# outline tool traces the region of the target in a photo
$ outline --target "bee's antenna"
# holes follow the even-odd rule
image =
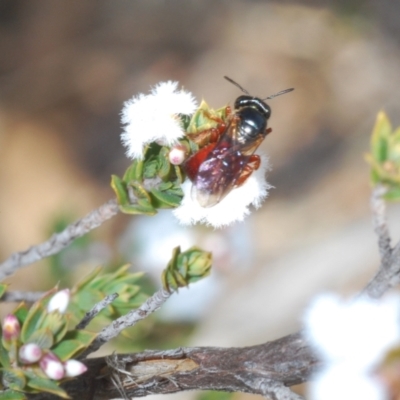
[[[265,98],[266,99],[261,99],[264,100],[271,99],[286,93],[290,92],[294,90],[294,88],[288,88],[290,89],[283,90],[277,93]]]
[[[249,95],[249,92],[246,90],[240,85],[236,82],[234,81],[230,78],[226,76],[224,76],[225,79],[236,86],[243,92]]]

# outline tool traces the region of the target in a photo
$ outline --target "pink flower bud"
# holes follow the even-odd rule
[[[25,364],[29,364],[37,362],[42,356],[42,351],[40,347],[37,344],[33,343],[29,343],[24,345],[19,349],[19,358],[21,362]]]
[[[186,157],[187,153],[186,148],[182,145],[179,144],[172,147],[169,153],[169,159],[170,163],[174,165],[178,165],[182,164]]]
[[[48,354],[44,355],[40,361],[40,366],[43,372],[51,379],[55,380],[59,380],[63,378],[65,373],[63,364],[62,363],[53,353],[46,353]]]
[[[4,339],[8,341],[9,340],[13,339],[18,338],[18,337],[20,333],[20,325],[18,320],[15,315],[11,314],[9,314],[4,318],[2,328],[2,335]]]
[[[81,362],[73,359],[70,359],[64,363],[65,375],[67,377],[74,377],[82,374],[87,371],[87,367]]]
[[[65,289],[57,292],[50,300],[47,306],[47,311],[50,312],[54,311],[58,311],[62,314],[66,312],[69,303],[70,297],[70,291],[69,289]]]

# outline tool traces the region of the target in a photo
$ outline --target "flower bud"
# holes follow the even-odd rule
[[[66,311],[69,303],[70,297],[70,291],[69,289],[65,289],[57,292],[50,300],[47,306],[47,311],[50,312],[58,310],[62,315]]]
[[[170,163],[174,165],[178,165],[182,164],[185,159],[187,155],[187,153],[186,149],[183,145],[179,144],[172,147],[169,153],[169,159]]]
[[[65,375],[67,377],[74,377],[82,374],[87,371],[87,367],[81,362],[77,360],[71,359],[64,363]]]
[[[33,343],[29,343],[24,345],[19,349],[19,358],[21,362],[25,364],[29,364],[37,362],[42,356],[42,351],[40,347],[37,344]]]
[[[40,361],[40,366],[43,372],[51,379],[55,380],[59,380],[63,378],[65,374],[64,367],[61,361],[52,353],[46,353],[48,354],[44,355]]]
[[[4,318],[2,328],[2,335],[4,339],[8,341],[12,339],[18,338],[20,333],[20,325],[18,320],[15,315],[11,314],[9,314]]]

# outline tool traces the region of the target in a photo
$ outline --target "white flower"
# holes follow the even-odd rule
[[[27,364],[31,364],[37,362],[42,356],[42,351],[40,347],[35,343],[28,343],[24,345],[19,349],[19,358],[21,362]]]
[[[68,377],[75,377],[80,375],[87,371],[87,369],[86,365],[79,361],[74,359],[69,359],[71,360],[67,360],[64,364],[65,376]]]
[[[68,288],[59,291],[52,296],[47,306],[47,311],[50,312],[57,311],[63,314],[66,312],[70,299],[70,291]]]
[[[143,158],[143,150],[144,146],[152,142],[156,141],[164,145],[171,146],[181,137],[186,133],[183,130],[178,115],[179,114],[191,115],[196,110],[197,106],[196,102],[191,93],[181,90],[177,90],[178,82],[169,81],[160,83],[154,87],[149,95],[140,94],[125,102],[122,112],[122,123],[125,124],[124,131],[121,135],[121,139],[126,148],[127,157],[140,159]]]
[[[308,394],[310,399],[315,400],[353,400],[357,399],[368,400],[383,400],[387,399],[387,391],[380,380],[372,376],[353,369],[346,364],[340,364],[330,366],[314,376],[312,381],[309,386]]]
[[[264,155],[261,159],[261,164],[258,170],[254,171],[242,186],[234,189],[217,204],[211,207],[203,208],[191,194],[193,184],[189,180],[185,181],[182,187],[184,194],[181,204],[172,212],[182,225],[189,225],[199,223],[203,223],[218,228],[229,225],[236,221],[242,221],[250,212],[249,206],[253,205],[256,209],[260,207],[263,200],[267,197],[268,191],[271,186],[265,181],[265,174],[268,167],[268,161]]]
[[[379,300],[374,300],[364,297],[354,299],[344,300],[333,294],[325,294],[316,298],[305,314],[305,335],[318,353],[324,364],[323,368],[316,374],[315,379],[310,385],[311,400],[322,400],[338,398],[345,399],[351,399],[358,398],[376,400],[385,399],[385,390],[381,382],[374,378],[372,372],[384,358],[389,350],[400,342],[400,297],[392,295]]]
[[[59,380],[63,378],[65,374],[64,367],[60,360],[52,353],[50,352],[45,355],[42,358],[39,363],[42,370],[49,378],[55,380]]]

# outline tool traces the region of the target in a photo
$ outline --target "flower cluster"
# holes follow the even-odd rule
[[[305,334],[310,342],[314,347],[324,364],[322,368],[315,376],[309,387],[311,400],[352,399],[375,400],[383,400],[387,398],[387,388],[374,372],[390,350],[400,342],[400,297],[392,295],[378,301],[362,297],[352,300],[344,300],[335,295],[325,294],[315,299],[305,314]]]
[[[176,143],[178,139],[185,135],[179,118],[179,114],[183,114],[188,115],[193,114],[196,109],[197,105],[191,93],[181,90],[177,91],[178,82],[169,81],[161,83],[154,87],[149,95],[140,94],[125,102],[122,112],[122,123],[125,124],[125,129],[121,136],[122,141],[127,149],[126,153],[128,157],[141,159],[143,156],[143,150],[145,145],[156,141],[163,145],[170,146]]]
[[[46,346],[42,349],[40,341],[41,340],[23,343],[20,343],[21,335],[21,325],[16,316],[12,314],[8,314],[4,319],[2,325],[2,334],[3,344],[6,349],[10,349],[10,354],[15,352],[11,349],[18,348],[18,356],[15,363],[21,367],[33,367],[38,366],[43,373],[49,378],[53,380],[60,380],[67,377],[74,377],[83,374],[88,369],[85,365],[79,361],[72,359],[67,360],[63,362],[50,350]],[[70,297],[70,291],[66,289],[58,292],[50,299],[46,309],[47,313],[57,313],[62,314],[66,311]]]
[[[196,152],[197,143],[191,143],[191,133],[186,135],[184,127],[196,125],[201,125],[197,133],[209,130],[208,120],[201,129],[203,118],[209,110],[202,114],[204,103],[196,110],[196,103],[191,93],[177,89],[179,83],[170,81],[158,84],[148,95],[140,94],[125,103],[122,112],[122,121],[125,126],[121,138],[123,143],[126,147],[126,154],[130,157],[137,160],[143,160],[146,146],[153,142],[169,148],[167,162],[175,166],[182,166],[185,172],[185,159]],[[174,214],[181,224],[188,225],[203,223],[218,228],[229,225],[235,221],[241,221],[250,213],[249,206],[258,208],[267,196],[268,190],[271,186],[265,181],[265,173],[268,168],[268,162],[266,157],[261,157],[261,165],[242,185],[232,190],[216,204],[210,207],[203,207],[197,200],[193,192],[193,184],[188,178],[182,185],[183,197],[179,206],[174,210]],[[184,121],[191,121],[185,125]],[[216,111],[210,109],[213,114]],[[211,117],[211,122],[215,121]]]

